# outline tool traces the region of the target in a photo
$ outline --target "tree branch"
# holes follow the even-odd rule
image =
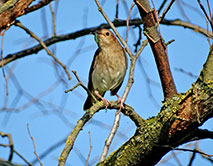
[[[211,70],[202,70],[199,78],[185,94],[178,94],[164,101],[163,105],[159,114],[155,117],[145,120],[142,125],[138,127],[134,135],[125,143],[117,150],[110,155],[107,159],[102,162],[98,164],[98,166],[113,165],[132,165],[130,166],[139,165],[155,165],[167,152],[172,149],[168,147],[176,147],[180,145],[190,141],[198,134],[201,138],[202,133],[206,133],[206,137],[208,136],[212,137],[212,132],[210,133],[206,131],[199,131],[198,127],[202,125],[204,122],[213,117],[213,79],[208,81],[209,82],[204,82],[204,75],[211,77],[208,73]],[[206,63],[208,67],[210,62],[213,66],[213,61],[210,60],[212,55],[210,52]],[[199,122],[198,119],[198,112],[199,114]]]
[[[213,33],[204,29],[201,27],[197,25],[189,23],[190,22],[185,22],[179,19],[170,20],[166,19],[165,19],[161,21],[161,24],[168,25],[179,26],[190,29],[196,32],[198,32],[206,36],[207,37],[213,38]]]
[[[10,6],[9,4],[9,8],[5,10],[1,11],[0,12],[0,32],[4,29],[5,29],[11,26],[16,19],[18,17],[24,14],[24,12],[25,8],[26,8],[31,4],[33,0],[19,0],[17,1],[13,4]],[[13,2],[12,0],[11,2]]]
[[[105,105],[103,101],[99,101],[101,102],[97,102],[88,110],[86,112],[82,117],[80,120],[78,120],[76,125],[69,136],[68,137],[64,148],[58,160],[59,160],[59,166],[64,166],[68,156],[73,147],[75,141],[79,133],[82,129],[83,127],[86,123],[88,121],[92,118],[94,114],[98,112],[100,110],[105,108]],[[130,106],[126,105],[122,111],[126,116],[130,117],[130,119],[134,121],[137,127],[143,125],[144,121]],[[110,106],[108,106],[108,109],[119,109],[121,105],[116,102],[111,101],[110,104]]]
[[[43,41],[38,37],[31,31],[23,25],[18,21],[16,21],[14,25],[19,27],[21,28],[28,34],[33,38],[38,41],[45,50],[49,56],[51,56],[64,70],[67,75],[69,80],[71,79],[71,77],[68,71],[66,66],[51,52],[50,51]]]
[[[54,0],[41,0],[41,1],[37,3],[37,4],[32,6],[25,9],[25,11],[24,15],[35,11],[47,5]]]
[[[6,145],[4,144],[0,144],[0,146],[5,147],[10,147],[10,154],[8,160],[8,161],[12,161],[14,149],[14,146],[11,134],[10,133],[6,134],[0,131],[0,135],[4,138],[4,137],[8,137],[9,142],[10,143]]]
[[[164,43],[160,33],[158,32],[157,28],[158,22],[158,18],[156,18],[156,12],[152,9],[151,8],[147,0],[134,0],[137,6],[143,21],[144,29],[144,34],[146,35],[153,52],[160,77],[164,95],[165,100],[166,99],[172,96],[177,93],[175,85],[170,68],[167,53],[167,49],[165,43]]]
[[[213,131],[211,131],[204,129],[206,130],[202,129],[197,129],[199,130],[195,131],[194,135],[191,139],[190,141],[193,141],[203,139],[213,139]]]
[[[80,37],[87,35],[96,30],[101,28],[105,28],[109,29],[110,28],[109,24],[101,24],[100,26],[88,28],[71,33],[63,35],[57,36],[52,37],[43,41],[47,47],[54,44],[60,42],[68,40],[73,40]],[[39,51],[43,49],[43,48],[40,43],[37,45],[32,47],[18,52],[17,53],[9,54],[3,59],[0,60],[0,67],[18,59],[22,58],[29,55],[38,53]],[[163,24],[167,25],[182,26],[186,28],[192,29],[193,31],[198,32],[208,37],[209,37],[213,38],[213,33],[211,32],[209,32],[202,28],[198,26],[179,20],[163,20],[162,23]],[[142,22],[140,19],[134,19],[129,21],[129,25],[132,26],[137,26],[143,23]],[[116,26],[114,27],[126,26],[126,21],[122,21],[121,20],[117,21],[113,21],[112,23]]]

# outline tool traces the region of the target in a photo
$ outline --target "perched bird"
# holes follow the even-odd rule
[[[103,100],[105,104],[106,108],[108,107],[109,101],[103,98],[104,95],[106,91],[110,90],[111,91],[111,95],[115,95],[120,98],[117,94],[117,92],[121,86],[126,73],[128,63],[126,55],[124,50],[112,32],[107,29],[102,29],[95,32],[95,41],[97,42],[98,48],[95,53],[92,64],[90,68],[89,76],[88,89],[97,99],[98,100]],[[88,109],[92,106],[95,101],[89,93],[88,96],[84,105],[84,110]]]

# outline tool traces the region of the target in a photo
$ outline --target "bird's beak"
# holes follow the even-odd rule
[[[92,31],[91,33],[90,31],[90,34],[95,35],[96,33],[96,31]]]
[[[96,35],[101,34],[100,30],[98,30],[90,32],[90,34]]]

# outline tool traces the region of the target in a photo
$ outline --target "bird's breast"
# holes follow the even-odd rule
[[[125,75],[126,69],[127,68],[125,60],[125,56],[122,50],[119,54],[119,51],[111,52],[113,51],[109,52],[101,52],[98,56],[97,63],[94,68],[92,75],[92,81],[94,89],[95,89],[101,92],[104,92],[108,90],[112,90],[119,86],[122,82]]]

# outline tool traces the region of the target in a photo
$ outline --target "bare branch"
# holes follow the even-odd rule
[[[83,36],[88,35],[92,32],[96,31],[97,29],[104,28],[110,28],[109,24],[101,24],[100,26],[83,29],[75,32],[50,38],[44,41],[43,41],[47,47],[48,46],[49,46],[59,42],[75,39]],[[0,60],[0,67],[18,59],[22,58],[29,55],[37,53],[41,50],[44,49],[40,44],[37,45],[32,47],[18,52],[17,53],[9,54],[2,60]],[[161,24],[177,26],[181,26],[185,28],[188,28],[194,31],[202,34],[207,37],[213,38],[213,33],[207,31],[201,27],[192,24],[187,22],[182,21],[178,19],[174,20],[166,20],[164,19],[161,23]],[[129,25],[132,26],[137,26],[143,23],[141,20],[142,19],[134,19],[129,21]],[[116,27],[125,26],[126,26],[126,21],[118,20],[120,21],[114,21],[113,23]]]
[[[68,156],[73,147],[75,141],[79,133],[82,129],[85,124],[92,118],[95,113],[104,108],[105,108],[105,105],[103,101],[99,101],[101,102],[96,102],[82,117],[80,120],[78,120],[76,125],[69,136],[68,137],[64,148],[58,160],[59,160],[59,166],[64,166]],[[124,109],[120,110],[133,121],[135,122],[136,126],[140,126],[144,124],[144,120],[135,112],[133,108],[125,104]],[[120,104],[116,103],[118,102],[110,101],[110,106],[108,106],[108,109],[118,109],[120,108]]]
[[[5,73],[4,64],[2,67],[3,78],[4,77],[6,85],[5,88],[6,86],[5,90],[6,88],[6,96],[8,96],[8,80]],[[5,32],[6,32],[5,30],[2,34],[1,47],[0,55],[1,59],[2,62],[3,60],[3,52],[4,40]]]
[[[54,0],[40,0],[42,1],[38,2],[38,4],[32,6],[25,9],[25,13],[23,14],[27,14],[35,11],[47,5]]]
[[[17,155],[25,162],[30,166],[33,166],[33,164],[28,161],[26,160],[28,159],[26,159],[18,152],[14,149],[13,151],[15,151],[13,152],[17,154],[15,155]]]
[[[7,137],[9,141],[9,144],[5,145],[6,144],[0,144],[0,146],[5,147],[10,147],[10,152],[9,156],[8,161],[12,161],[13,156],[14,148],[13,142],[11,134],[7,133],[9,134],[6,134],[0,131],[0,135],[3,137]]]
[[[12,0],[14,1],[9,1],[6,3],[11,3],[13,4],[8,4],[8,9],[1,11],[0,12],[0,32],[4,29],[6,29],[12,25],[16,19],[18,17],[23,15],[24,14],[24,10],[31,4],[33,0],[27,0],[29,1],[23,0]]]
[[[213,33],[208,31],[204,29],[199,26],[192,24],[188,22],[185,22],[179,19],[169,20],[165,19],[160,22],[160,23],[165,25],[169,25],[180,26],[186,28],[188,28],[196,32],[198,32],[206,36],[207,37],[213,38]]]
[[[31,31],[19,22],[17,21],[16,20],[15,25],[21,28],[32,37],[37,40],[46,51],[48,55],[52,57],[58,64],[62,66],[62,67],[66,73],[68,77],[69,81],[71,78],[71,77],[66,67],[63,63],[59,61],[57,57],[50,52],[48,48],[43,41],[39,38]]]
[[[53,29],[53,36],[56,36],[56,29],[55,18],[55,14],[52,7],[51,3],[49,3],[49,5],[52,17]]]
[[[213,139],[213,131],[211,131],[204,129],[198,129],[194,134],[194,135],[191,139],[190,141],[193,141],[203,139]]]
[[[91,93],[88,89],[82,82],[78,76],[76,71],[72,70],[74,71],[72,71],[78,81],[78,83],[72,88],[65,91],[65,93],[67,93],[71,91],[72,91],[79,86],[80,86],[90,95],[91,95],[94,100],[97,101],[96,97]]]
[[[144,22],[144,33],[146,36],[152,49],[152,50],[158,70],[161,82],[164,95],[165,100],[166,99],[176,94],[177,94],[176,86],[175,85],[170,68],[169,63],[167,52],[166,50],[167,50],[165,43],[164,43],[161,35],[157,28],[156,23],[158,26],[158,19],[156,16],[156,11],[152,10],[148,2],[147,1],[139,0],[135,0],[135,2],[138,8],[141,17]]]
[[[114,118],[113,126],[108,137],[107,138],[105,142],[105,145],[101,155],[100,162],[104,161],[108,153],[109,149],[109,148],[116,133],[119,126],[120,119],[121,115],[121,112],[119,111],[117,111],[115,115],[115,120]]]
[[[128,39],[129,25],[130,16],[133,8],[135,4],[134,5],[134,1],[133,1],[129,11],[128,17],[126,23],[127,24],[126,37],[125,41],[127,44]]]
[[[211,26],[213,32],[213,20],[210,19],[211,15],[210,14],[210,18],[208,15],[209,14],[207,14],[205,9],[200,1],[201,0],[197,0],[198,3],[206,18],[209,22]]]
[[[161,4],[158,10],[158,13],[160,13],[162,9],[163,9],[165,5],[168,0],[164,0]]]
[[[160,23],[162,21],[169,10],[174,2],[175,2],[175,0],[171,0],[169,4],[163,12],[159,20]]]
[[[89,140],[90,148],[86,162],[86,166],[88,166],[89,159],[92,151],[93,146],[92,148],[91,138],[91,134],[89,130],[88,134],[89,136]]]
[[[195,149],[194,150],[190,149],[180,148],[175,148],[171,146],[165,145],[161,145],[162,147],[169,148],[172,150],[184,151],[189,152],[193,152],[201,154],[209,157],[213,157],[213,155],[207,154],[199,150]]]
[[[37,159],[39,162],[41,166],[43,166],[43,164],[42,164],[36,151],[36,147],[35,144],[34,139],[31,134],[30,132],[29,125],[28,123],[27,126],[27,130],[30,137],[32,141],[34,150],[34,154],[36,155]]]
[[[116,0],[116,6],[115,19],[119,18],[118,17],[118,15],[119,11],[118,13],[119,9],[119,0]]]
[[[125,49],[131,58],[133,55],[130,50],[127,44],[126,43],[119,34],[114,25],[107,16],[103,10],[98,0],[95,0],[96,3],[98,7],[99,12],[101,12],[101,13],[110,26],[113,30],[116,35],[124,47],[124,48]]]

